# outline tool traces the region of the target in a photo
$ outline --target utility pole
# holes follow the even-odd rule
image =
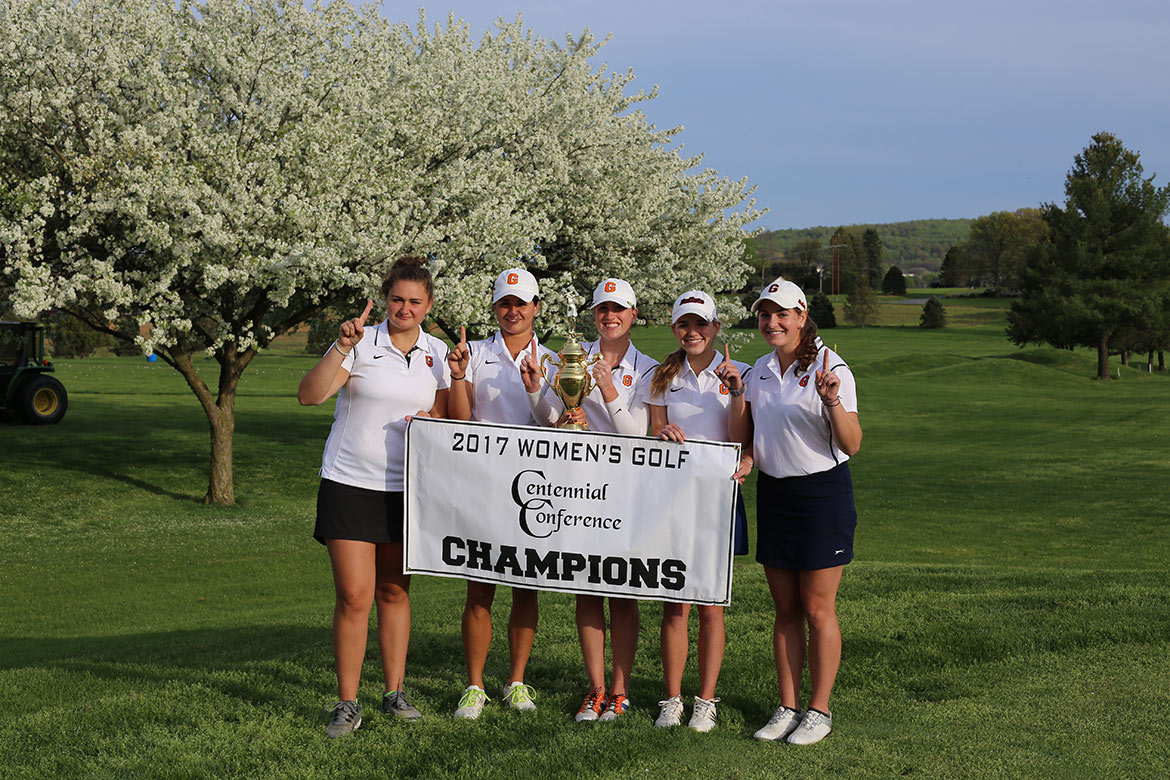
[[[832,274],[832,294],[836,295],[840,293],[840,257],[837,249],[849,246],[846,244],[830,244],[828,248],[831,252]]]

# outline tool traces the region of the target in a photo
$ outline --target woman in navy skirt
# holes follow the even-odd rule
[[[754,734],[757,739],[812,745],[832,731],[829,698],[841,657],[841,636],[834,607],[844,565],[852,559],[856,515],[847,460],[859,450],[862,437],[853,374],[841,358],[820,342],[802,290],[781,277],[766,287],[751,309],[757,314],[760,333],[772,349],[741,377],[729,371],[725,379],[731,390],[729,437],[750,447],[760,471],[757,486],[757,560],[763,564],[776,611],[773,642],[781,704],[767,724]],[[800,709],[800,684],[807,650],[811,687],[807,710]],[[749,460],[736,476],[747,474],[753,466]]]

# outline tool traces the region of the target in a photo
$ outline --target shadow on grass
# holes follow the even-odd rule
[[[101,481],[113,480],[152,494],[182,502],[200,503],[205,493],[210,442],[202,412],[194,402],[189,408],[135,407],[120,399],[82,396],[65,422],[50,428],[12,425],[8,445],[24,471],[32,473],[71,472],[77,477],[91,477]],[[282,463],[312,481],[329,428],[329,419],[319,414],[298,414],[296,409],[260,409],[237,410],[234,443],[236,472]],[[87,446],[77,447],[77,441],[85,441]]]

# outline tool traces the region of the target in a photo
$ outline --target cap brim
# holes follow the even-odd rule
[[[502,291],[497,295],[493,297],[492,303],[494,304],[504,297],[514,296],[526,303],[531,302],[534,298],[539,297],[537,293],[513,289]]]
[[[628,309],[636,307],[636,302],[632,304],[625,300],[614,296],[608,296],[607,296],[594,300],[590,307],[592,309],[606,302],[611,302]]]

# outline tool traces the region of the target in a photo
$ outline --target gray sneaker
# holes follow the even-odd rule
[[[711,731],[716,725],[716,703],[721,700],[717,697],[708,700],[695,695],[693,713],[688,725],[691,729],[703,733]]]
[[[809,709],[805,714],[799,725],[787,738],[788,743],[798,745],[805,745],[814,744],[825,738],[832,731],[832,719],[831,714]]]
[[[536,706],[534,700],[536,693],[532,687],[521,682],[513,682],[506,687],[504,692],[503,699],[510,708],[520,711],[530,712],[536,710]]]
[[[485,692],[477,686],[472,685],[466,688],[459,702],[459,706],[455,712],[455,718],[474,720],[480,716],[486,702],[490,701]]]
[[[659,702],[660,709],[660,713],[654,723],[655,727],[662,728],[667,728],[681,725],[681,718],[684,710],[684,706],[680,696],[675,696]]]
[[[341,700],[334,703],[329,709],[331,716],[326,731],[327,737],[332,739],[341,737],[351,733],[359,728],[362,722],[361,716],[362,708],[353,700]]]
[[[406,698],[404,691],[392,691],[384,694],[381,705],[382,712],[386,714],[392,714],[407,721],[413,722],[421,719],[422,715]]]
[[[804,715],[804,711],[799,711],[782,705],[778,708],[765,726],[755,732],[754,738],[763,741],[778,741],[786,738],[799,726]]]

